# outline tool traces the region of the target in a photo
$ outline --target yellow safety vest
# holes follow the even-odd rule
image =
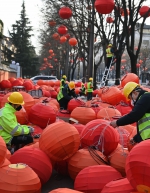
[[[111,52],[111,48],[107,48],[106,51],[106,56],[109,57],[113,57],[113,53]]]

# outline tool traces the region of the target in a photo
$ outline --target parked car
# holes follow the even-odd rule
[[[49,80],[56,81],[58,80],[56,76],[52,76],[42,75],[38,75],[36,76],[35,76],[31,78],[30,78],[34,84],[36,84],[38,80],[51,81]]]

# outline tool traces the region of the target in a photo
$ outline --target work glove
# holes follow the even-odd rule
[[[34,131],[34,128],[30,126],[28,126],[30,134],[31,133],[35,132]]]

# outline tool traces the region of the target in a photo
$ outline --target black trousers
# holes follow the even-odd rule
[[[33,142],[33,137],[29,134],[25,135],[14,136],[12,139],[11,144],[12,145],[16,145],[14,146],[22,145],[26,145]]]
[[[107,60],[106,67],[109,69],[111,61],[112,61],[112,57],[107,57]]]
[[[87,92],[87,101],[92,100],[92,92]]]
[[[64,98],[63,98],[58,101],[58,102],[60,106],[60,109],[67,110],[67,105],[68,107],[69,100],[68,100]]]

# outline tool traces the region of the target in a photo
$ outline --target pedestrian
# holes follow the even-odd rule
[[[67,78],[66,75],[63,75],[60,83],[60,87],[64,86],[66,83]]]
[[[85,85],[82,83],[79,94],[81,95],[79,96],[85,96],[85,90],[86,92]]]
[[[31,135],[34,131],[34,128],[31,127],[26,125],[21,125],[17,122],[17,118],[16,117],[15,112],[21,110],[22,106],[24,103],[23,96],[18,92],[12,92],[8,98],[8,103],[6,103],[4,107],[0,109],[0,135],[4,140],[7,146],[7,147],[12,148],[10,147],[15,146],[15,150],[19,149],[20,146],[23,146],[33,142],[33,139]]]
[[[123,93],[127,100],[131,100],[131,103],[133,107],[132,111],[126,115],[125,115],[117,120],[112,121],[110,124],[111,126],[115,128],[115,127],[122,126],[130,124],[137,122],[137,133],[130,141],[131,144],[138,143],[144,140],[149,139],[150,139],[150,92],[147,91],[142,88],[141,87],[140,85],[134,82],[129,82],[124,86],[123,91]]]
[[[106,61],[106,66],[108,70],[109,68],[111,63],[114,55],[114,50],[113,52],[112,44],[109,44],[107,49],[106,50],[106,56],[107,60]]]
[[[69,83],[64,85],[61,87],[59,92],[57,96],[57,100],[60,106],[60,109],[65,110],[67,110],[67,107],[70,100],[77,97],[77,95],[75,93],[75,83],[72,81],[70,82]]]
[[[87,84],[87,91],[86,89],[87,97],[87,101],[92,100],[93,86],[93,78],[91,77],[90,76],[89,81]]]

